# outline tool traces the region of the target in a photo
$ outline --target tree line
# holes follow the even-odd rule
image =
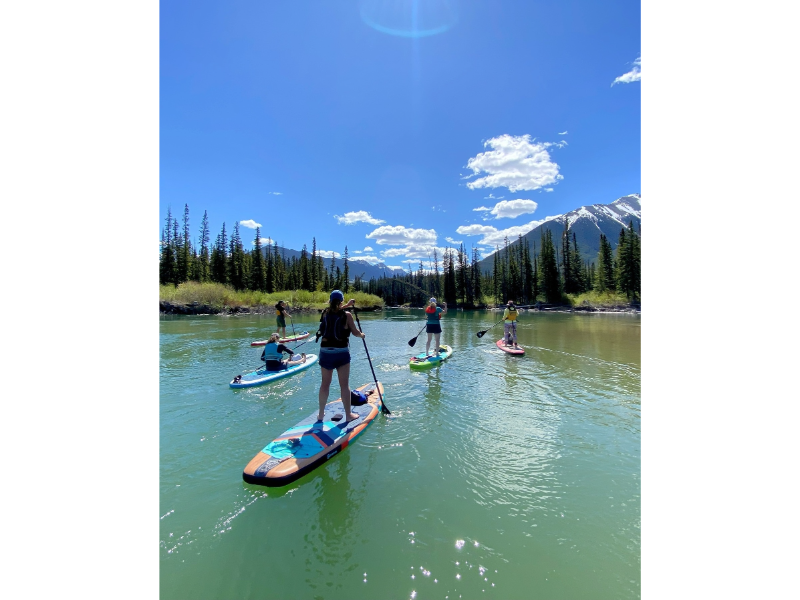
[[[600,248],[595,262],[581,256],[574,231],[570,233],[568,219],[557,243],[549,229],[542,229],[538,248],[520,235],[515,245],[506,238],[503,248],[495,248],[491,272],[483,272],[479,266],[480,254],[476,247],[467,253],[462,242],[458,248],[446,248],[441,260],[435,247],[426,269],[421,259],[416,271],[373,278],[366,282],[358,275],[351,278],[348,249],[345,245],[341,269],[333,256],[327,269],[313,239],[311,253],[304,244],[299,256],[286,257],[275,241],[263,248],[260,227],[256,227],[253,251],[245,250],[237,221],[229,235],[225,224],[211,245],[207,211],[203,215],[196,244],[192,243],[187,203],[181,223],[169,210],[161,237],[159,271],[160,283],[176,285],[186,281],[213,282],[232,286],[235,290],[256,290],[269,293],[287,290],[322,290],[363,291],[380,296],[389,305],[410,304],[423,305],[431,295],[453,306],[475,308],[491,302],[502,305],[511,299],[519,304],[559,304],[565,302],[565,294],[575,295],[594,290],[601,292],[617,292],[634,301],[639,300],[641,293],[641,240],[631,221],[620,232],[617,247],[614,251],[605,235],[600,234]]]

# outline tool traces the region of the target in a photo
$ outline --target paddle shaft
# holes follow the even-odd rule
[[[501,320],[497,322],[485,330],[481,331],[480,331],[476,334],[479,338],[481,337],[492,328],[506,319],[501,319]]]
[[[408,342],[409,346],[413,347],[415,344],[417,339],[421,334],[426,327],[427,325],[426,323],[417,335]]]
[[[362,341],[364,344],[365,352],[367,356],[371,370],[381,402],[381,409],[384,414],[391,414],[390,410],[386,406],[381,393],[377,378],[375,374],[370,355],[369,354],[365,339],[362,336]],[[361,327],[359,318],[356,310],[353,310],[359,330],[363,331]]]

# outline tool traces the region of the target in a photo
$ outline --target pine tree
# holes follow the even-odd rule
[[[209,249],[210,235],[207,211],[204,211],[204,215],[202,220],[199,240],[200,250],[198,258],[198,281],[205,282],[209,280],[210,276],[209,253]]]
[[[227,249],[228,241],[225,223],[223,222],[221,233],[217,237],[215,245],[212,250],[211,259],[211,279],[215,282],[224,284],[228,283],[227,266]]]
[[[432,291],[433,297],[440,298],[441,292],[439,266],[437,250],[434,246],[433,254],[434,266],[433,282]]]
[[[614,261],[612,248],[605,235],[600,233],[600,246],[597,261],[598,265],[595,276],[596,288],[599,292],[603,292],[616,289],[614,271]]]
[[[496,245],[493,260],[493,271],[492,275],[493,285],[492,284],[495,305],[499,304],[500,282],[499,262],[498,257],[499,253],[499,249]]]
[[[192,264],[191,260],[192,252],[189,225],[189,209],[188,204],[185,204],[183,223],[183,238],[181,246],[181,251],[178,257],[178,281],[183,282],[188,281],[190,277]]]
[[[174,254],[174,247],[172,237],[172,218],[170,209],[168,206],[167,224],[162,232],[161,243],[161,252],[159,268],[159,279],[161,284],[173,284],[177,285],[176,276],[176,258]]]
[[[537,300],[539,293],[539,276],[537,255],[536,254],[535,242],[534,240],[533,249],[533,254],[532,261],[533,265],[532,288],[532,294],[530,302],[534,303],[538,301]]]
[[[480,259],[477,247],[473,247],[472,252],[472,277],[473,289],[474,305],[482,305],[482,300],[483,290],[481,273],[479,263]]]
[[[562,242],[562,250],[561,254],[563,263],[563,282],[564,292],[568,294],[575,294],[578,290],[578,285],[574,278],[573,256],[570,239],[569,230],[569,219],[566,218],[561,240]]]
[[[629,274],[629,270],[626,261],[627,256],[626,251],[626,231],[624,226],[620,232],[618,244],[615,257],[615,279],[618,291],[627,295],[629,287],[629,282],[627,278]]]
[[[523,258],[522,266],[524,275],[523,294],[523,302],[530,303],[535,301],[535,295],[534,291],[535,285],[534,272],[531,259],[530,250],[527,238],[525,238],[524,243]],[[520,247],[523,247],[523,242],[520,235]]]
[[[347,294],[349,290],[349,254],[347,246],[345,246],[343,267],[343,280],[342,285],[344,286],[342,291]]]
[[[319,281],[319,271],[317,261],[318,260],[317,251],[316,241],[315,237],[312,237],[312,243],[311,266],[311,286],[312,290],[317,290],[317,284]]]
[[[243,245],[241,241],[239,229],[239,221],[235,222],[233,233],[230,239],[230,250],[228,264],[228,281],[237,291],[245,289],[246,285]]]
[[[541,252],[540,256],[541,266],[541,276],[540,287],[547,303],[558,303],[561,301],[560,280],[555,250],[552,240],[552,232],[548,229],[543,229],[541,240]]]
[[[267,287],[266,284],[267,276],[262,251],[260,227],[257,227],[255,236],[254,247],[252,254],[252,264],[250,286],[251,289],[259,291],[266,291]]]
[[[300,264],[300,274],[301,278],[300,283],[301,289],[311,291],[311,276],[306,243],[304,244],[301,251]]]

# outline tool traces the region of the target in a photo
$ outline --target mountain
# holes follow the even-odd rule
[[[641,235],[641,194],[632,194],[618,199],[609,204],[596,204],[584,206],[553,218],[538,226],[522,237],[527,240],[532,252],[535,242],[537,255],[541,245],[541,236],[544,229],[551,230],[554,245],[561,251],[561,236],[563,232],[565,220],[569,219],[569,231],[575,235],[583,260],[596,263],[599,250],[600,234],[605,234],[614,251],[618,245],[620,230],[632,220],[637,234]],[[493,267],[493,256],[491,255],[479,262],[482,272],[491,272]],[[519,243],[518,238],[508,245],[515,249]]]
[[[362,276],[364,281],[368,281],[373,277],[378,278],[384,275],[390,277],[394,273],[402,274],[404,272],[402,268],[396,267],[391,267],[382,262],[376,264],[372,264],[357,257],[351,257],[348,259],[349,273],[351,281],[357,276]],[[286,259],[293,257],[299,260],[301,255],[301,251],[278,246],[279,253]],[[330,272],[332,259],[328,258],[323,258],[323,263],[326,269]],[[335,265],[341,270],[343,269],[343,257],[337,257]],[[311,251],[307,249],[307,253],[309,260],[311,257]],[[264,255],[266,258],[266,248],[262,248]]]

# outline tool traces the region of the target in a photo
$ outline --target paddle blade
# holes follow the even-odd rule
[[[483,330],[485,331],[480,331],[476,334],[478,338],[482,338],[488,330]]]
[[[412,347],[414,346],[417,340],[418,335],[417,337],[413,338],[412,339],[408,341],[408,345]]]

